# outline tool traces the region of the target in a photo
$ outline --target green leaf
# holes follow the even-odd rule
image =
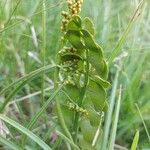
[[[85,30],[81,30],[82,36],[85,46],[85,48],[89,50],[89,61],[91,65],[95,68],[98,75],[105,79],[107,78],[108,70],[106,62],[103,59],[103,51],[101,47],[95,42],[92,36],[89,32]]]
[[[26,128],[21,125],[13,120],[1,114],[0,115],[0,119],[1,119],[12,126],[26,135],[39,145],[42,149],[43,147],[43,150],[51,150],[51,149],[47,144],[34,134]]]
[[[64,88],[65,91],[74,102],[77,102],[79,98],[80,92],[78,87],[76,86],[70,85],[66,85]]]
[[[100,59],[97,53],[93,52],[89,52],[90,58],[89,56],[89,61],[91,65],[92,65],[95,70],[95,73],[99,76],[104,79],[107,79],[108,75],[108,68],[106,63],[105,60],[101,59],[103,60]]]
[[[68,30],[65,36],[66,39],[67,37],[67,40],[71,43],[74,48],[79,49],[84,49],[85,48],[83,44],[81,39],[81,35],[80,31],[72,30]]]
[[[90,123],[93,127],[97,127],[99,125],[100,115],[99,116],[98,112],[95,111],[94,108],[87,108],[88,113],[88,117],[90,121]]]
[[[103,69],[101,73],[101,77],[105,79],[109,78],[108,77],[108,67],[107,62],[103,59],[102,63],[103,61]]]
[[[139,139],[139,132],[138,129],[135,135],[131,146],[131,150],[136,150],[137,148],[138,143]]]
[[[87,99],[91,100],[93,104],[95,109],[97,110],[95,111],[101,111],[99,112],[104,111],[107,109],[106,95],[106,92],[103,87],[98,84],[95,82],[91,80],[90,80],[89,84],[87,88],[87,93],[86,95]]]
[[[67,28],[65,29],[70,30],[79,30],[81,27],[81,20],[80,16],[76,15],[75,14],[69,22],[68,21]]]
[[[79,144],[82,150],[96,150],[93,146],[92,148],[92,144],[88,142],[87,142],[83,137],[79,139]]]
[[[92,126],[91,125],[89,121],[85,119],[81,121],[80,128],[81,126],[81,131],[83,135],[84,140],[88,142],[88,143],[92,143],[95,133],[97,128]]]
[[[96,75],[92,75],[91,78],[91,80],[95,81],[97,83],[101,86],[105,88],[106,88],[110,86],[110,83],[107,81],[101,78],[100,76]]]
[[[83,21],[83,28],[88,31],[93,35],[95,34],[94,25],[90,19],[91,18],[86,17]]]
[[[82,29],[81,31],[83,40],[85,45],[86,49],[89,49],[91,51],[97,52],[101,58],[103,57],[102,50],[102,49],[95,41],[90,33],[86,30]]]
[[[62,55],[61,58],[62,61],[68,61],[76,59],[78,60],[82,60],[82,57],[80,55],[72,53],[66,53]]]
[[[22,150],[22,148],[14,143],[15,142],[10,142],[12,141],[8,140],[5,138],[1,136],[0,137],[0,143],[3,145],[5,145],[12,150]]]
[[[59,93],[58,97],[60,102],[63,116],[65,121],[68,128],[72,127],[73,124],[72,124],[74,117],[74,110],[70,109],[68,103],[69,102],[73,104],[76,104],[79,98],[80,92],[78,88],[76,87],[78,86],[74,86],[72,85],[68,84],[64,86],[63,91],[64,92]]]
[[[72,128],[72,124],[73,125],[72,123],[74,118],[74,110],[70,110],[69,107],[68,105],[67,107],[67,101],[65,101],[64,104],[61,104],[61,108],[64,119],[66,124],[68,128]]]

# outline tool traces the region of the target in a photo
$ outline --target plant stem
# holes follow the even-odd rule
[[[111,123],[112,114],[114,109],[115,102],[115,98],[117,89],[118,82],[119,72],[121,70],[117,69],[115,77],[114,82],[112,89],[112,90],[110,98],[110,103],[109,101],[110,105],[106,115],[105,123],[104,127],[103,140],[101,148],[103,150],[105,150],[107,145],[109,134]]]
[[[89,58],[88,54],[89,56],[88,52],[89,53],[87,49],[86,52],[86,61],[85,74],[85,78],[84,87],[82,88],[81,89],[79,100],[78,105],[80,107],[82,107],[82,104],[85,96],[88,83],[89,77],[89,60],[88,56]],[[77,143],[78,128],[79,126],[79,114],[77,111],[75,114],[74,124],[73,129],[75,133],[74,136],[74,142]]]
[[[92,142],[92,145],[93,147],[97,145],[96,144],[98,140],[100,133],[101,127],[103,120],[103,116],[104,118],[103,112],[101,113],[100,122],[96,132]]]
[[[11,84],[0,92],[0,96],[1,95],[13,87],[16,86],[12,91],[6,98],[0,107],[0,112],[1,114],[4,110],[6,106],[16,93],[29,81],[36,77],[40,75],[40,73],[44,72],[42,71],[48,72],[49,70],[54,68],[55,67],[59,67],[57,66],[48,65],[46,66],[41,68],[29,73],[29,74],[26,75],[20,78],[16,81]]]
[[[147,127],[141,112],[139,107],[138,104],[135,104],[135,105],[137,109],[141,119],[146,132],[149,142],[150,144],[150,135]]]
[[[79,117],[79,113],[77,111],[75,114],[74,124],[73,128],[74,132],[74,141],[76,144],[77,140],[78,128]],[[78,106],[81,107],[86,91],[86,88],[82,88],[80,94],[79,102]]]
[[[42,3],[42,40],[43,38],[42,47],[42,64],[44,68],[45,65],[45,58],[46,44],[46,17],[45,4],[45,0],[43,0]],[[45,101],[45,96],[44,98],[45,92],[44,93],[45,83],[45,71],[43,71],[42,78],[41,93],[41,103],[42,107]],[[46,125],[47,119],[47,118],[46,109],[43,115],[45,116],[43,117],[45,122]]]
[[[21,1],[22,0],[18,0],[16,5],[13,11],[7,21],[5,25],[6,27],[10,22],[12,17],[16,11]]]
[[[47,108],[48,107],[50,102],[52,102],[61,89],[62,89],[63,85],[62,85],[57,89],[55,91],[44,104],[41,108],[32,119],[29,123],[26,128],[30,130],[32,129],[32,128],[41,116]],[[26,138],[25,134],[22,138],[22,145],[24,146],[26,142]]]
[[[114,120],[112,126],[111,133],[110,134],[110,138],[108,146],[108,150],[113,150],[114,149],[116,134],[117,130],[117,126],[119,118],[119,114],[121,101],[122,91],[121,92],[122,88],[122,87],[120,84],[119,96],[118,97],[118,101],[116,103],[116,107],[114,111]]]
[[[62,128],[66,136],[72,141],[73,141],[72,137],[67,127],[62,113],[60,103],[58,98],[56,95],[56,109],[57,107],[58,118],[60,122]],[[59,72],[59,69],[57,68],[56,67],[54,75],[54,79],[55,83],[54,84],[54,88],[57,89],[58,87],[58,78],[59,74],[58,76]],[[56,57],[56,61],[59,65],[59,60],[60,60],[57,54]]]
[[[122,50],[121,48],[124,43],[125,43],[126,39],[132,28],[135,22],[138,18],[140,15],[142,10],[141,10],[144,3],[144,2],[145,1],[141,0],[131,19],[130,22],[129,22],[127,27],[123,34],[119,40],[116,46],[112,52],[109,58],[108,59],[108,63],[109,67],[112,65],[113,61],[116,57],[121,51]]]

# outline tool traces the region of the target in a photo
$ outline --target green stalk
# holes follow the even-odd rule
[[[42,3],[42,30],[43,28],[42,35],[43,40],[42,44],[43,42],[42,47],[42,64],[44,68],[45,65],[45,58],[46,44],[46,13],[45,8],[46,10],[45,5],[45,0],[43,0]],[[45,94],[44,90],[45,86],[45,71],[43,71],[42,78],[41,93],[41,104],[43,105],[45,101],[45,97],[44,96]],[[47,122],[47,118],[46,111],[44,113],[44,118],[45,124]]]
[[[9,30],[19,24],[23,23],[24,21],[25,20],[21,20],[17,21],[13,24],[5,27],[4,29],[0,30],[0,34],[2,34],[4,32]],[[65,2],[61,1],[63,2],[59,2],[56,4],[46,8],[45,11],[47,11],[56,7],[63,4]],[[39,11],[27,17],[30,18],[31,18],[35,16],[36,15],[37,15],[41,14],[42,10],[40,11]]]
[[[92,146],[95,147],[97,143],[100,136],[101,126],[102,126],[103,118],[104,116],[102,111],[101,115],[99,125],[96,132],[92,142]]]
[[[85,76],[85,81],[84,86],[81,90],[78,104],[79,107],[82,107],[82,104],[85,96],[88,83],[89,77],[89,53],[87,49],[86,52],[86,61]],[[79,124],[79,113],[77,112],[76,111],[75,116],[73,128],[74,132],[75,132],[74,137],[75,144],[77,141],[78,130]]]
[[[142,11],[139,10],[141,10],[144,3],[144,2],[145,1],[141,0],[131,19],[126,29],[121,37],[118,42],[116,46],[112,52],[109,58],[108,59],[108,63],[109,67],[111,66],[113,62],[116,57],[120,53],[122,49],[121,48],[125,42],[127,37],[131,30],[135,22],[140,15],[142,13],[138,13]]]
[[[42,35],[43,41],[42,44],[43,42],[42,47],[42,58],[43,68],[45,65],[45,56],[46,42],[46,21],[45,6],[45,0],[43,0],[43,6],[42,11],[43,9],[42,14],[42,30],[43,28]],[[44,102],[44,90],[45,82],[44,84],[45,75],[45,71],[43,71],[42,78],[42,84],[41,91],[42,91],[41,95],[42,101],[42,105]]]
[[[42,67],[29,73],[18,79],[10,84],[5,88],[1,91],[0,92],[0,97],[2,95],[9,90],[15,86],[19,85],[21,81],[22,83],[23,81],[31,79],[40,75],[43,71],[48,72],[52,69],[56,67],[60,67],[57,65],[48,65],[44,67]]]
[[[71,144],[69,145],[73,145],[71,146],[75,148],[73,149],[80,150],[80,148],[76,145],[69,139],[67,138],[69,137],[67,137],[60,132],[58,131],[55,132],[63,139],[69,143]]]
[[[12,17],[16,11],[21,1],[22,0],[18,0],[16,5],[11,14],[8,20],[5,25],[6,27],[10,22]]]
[[[55,97],[56,101],[56,105],[58,116],[58,120],[59,118],[60,123],[65,134],[71,141],[73,141],[72,137],[67,127],[62,113],[60,103],[58,97],[57,96]],[[54,79],[55,83],[54,84],[54,88],[57,89],[58,87],[58,79],[59,69],[57,68],[56,67],[54,75]],[[56,56],[56,60],[59,64],[59,58],[57,54]]]
[[[111,18],[110,20],[109,18],[111,14],[110,11],[111,13],[111,2],[112,4],[111,0],[105,0],[104,3],[104,11],[103,18],[103,22],[105,25],[103,27],[102,34],[101,38],[104,44],[108,39],[108,34],[110,29],[109,28]]]
[[[45,110],[46,110],[49,105],[50,101],[51,103],[53,99],[54,101],[54,99],[61,89],[62,89],[63,85],[62,85],[57,89],[55,91],[44,104],[34,117],[32,119],[29,123],[26,128],[30,130],[31,128],[32,130],[32,128],[41,116]],[[24,146],[26,142],[26,138],[28,138],[24,135],[22,138],[22,145]]]
[[[136,150],[138,145],[139,137],[139,130],[137,130],[132,143],[131,148],[130,150]]]
[[[51,150],[51,148],[42,140],[32,132],[17,122],[11,119],[4,115],[0,114],[0,119],[4,121],[16,129],[23,133],[36,143],[44,150]]]
[[[5,108],[8,103],[19,90],[21,90],[21,89],[27,82],[36,77],[41,73],[44,71],[46,71],[46,72],[55,67],[59,67],[57,66],[53,66],[50,65],[43,67],[32,72],[20,78],[16,81],[11,84],[0,92],[0,95],[4,93],[14,86],[16,86],[12,91],[6,98],[3,103],[2,103],[0,107],[0,111],[1,113],[3,112]]]
[[[77,140],[78,128],[79,127],[78,122],[79,124],[79,114],[77,111],[75,114],[74,124],[73,129],[75,133],[74,134],[74,141],[76,144]],[[80,95],[78,106],[81,107],[84,97],[85,97],[86,89],[84,86],[81,90]]]
[[[114,114],[114,120],[112,126],[110,137],[108,148],[108,150],[113,150],[114,149],[116,134],[117,130],[117,126],[119,117],[119,114],[121,101],[122,92],[121,94],[122,87],[120,86],[119,94],[118,101],[116,103],[116,107],[114,111],[115,111]]]
[[[139,107],[138,104],[135,104],[135,105],[137,109],[141,119],[146,132],[149,142],[150,144],[150,135],[147,127],[143,117],[142,115]]]
[[[109,134],[111,123],[112,115],[114,107],[115,101],[115,97],[118,83],[119,71],[119,70],[118,68],[115,76],[115,77],[113,86],[110,98],[110,105],[106,115],[106,118],[104,128],[103,140],[101,149],[104,150],[106,149],[106,147],[108,140]]]
[[[8,148],[10,148],[12,150],[23,150],[21,149],[23,148],[18,145],[17,146],[15,142],[11,142],[11,141],[7,139],[2,136],[0,136],[0,143]],[[3,148],[4,148],[4,147],[3,146]]]

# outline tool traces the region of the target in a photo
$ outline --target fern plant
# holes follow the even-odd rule
[[[58,115],[63,129],[66,135],[76,144],[83,149],[94,149],[96,143],[92,144],[98,127],[101,122],[101,120],[103,113],[107,108],[107,103],[106,96],[107,98],[106,89],[110,84],[107,80],[108,72],[107,64],[105,60],[103,55],[103,51],[101,47],[95,40],[95,33],[94,26],[91,20],[87,17],[82,19],[80,16],[81,6],[83,2],[82,0],[77,0],[73,1],[69,0],[67,2],[69,11],[67,12],[63,11],[62,14],[63,19],[61,28],[62,30],[62,47],[58,55],[58,61],[60,66],[66,66],[59,69],[57,67],[56,76],[54,76],[58,79],[54,82],[58,83],[63,84],[63,88],[60,93],[58,97],[56,102]],[[60,85],[55,84],[57,88]],[[66,124],[63,126],[64,122]]]

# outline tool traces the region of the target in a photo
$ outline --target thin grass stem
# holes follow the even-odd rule
[[[150,135],[147,127],[141,112],[139,107],[138,104],[135,104],[135,105],[137,109],[141,119],[146,132],[149,142],[150,144]]]
[[[119,116],[120,107],[121,101],[122,91],[121,93],[122,89],[122,86],[120,85],[119,95],[118,100],[116,104],[116,106],[114,114],[114,120],[112,126],[110,137],[109,143],[108,146],[108,150],[113,150],[115,145],[115,141],[117,129],[117,127]]]

